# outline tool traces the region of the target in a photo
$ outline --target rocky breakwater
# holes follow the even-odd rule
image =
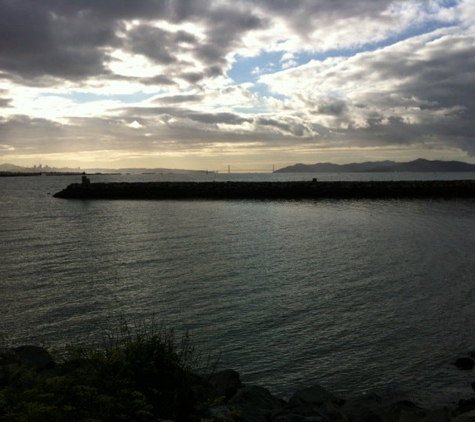
[[[457,406],[426,409],[406,400],[392,401],[385,400],[373,393],[344,399],[337,396],[320,385],[315,385],[297,390],[287,401],[275,396],[266,388],[255,385],[243,385],[238,372],[230,369],[206,375],[193,375],[194,390],[200,390],[205,400],[200,403],[201,412],[205,412],[200,419],[212,422],[424,422],[475,422],[475,399],[460,401]],[[38,417],[53,406],[40,407],[38,403],[28,403],[24,400],[32,397],[23,391],[12,394],[12,385],[28,374],[27,384],[32,386],[34,377],[43,380],[44,385],[49,388],[56,383],[61,387],[56,393],[58,397],[55,403],[59,415],[55,420],[82,420],[72,404],[62,407],[58,404],[67,399],[66,389],[72,393],[72,402],[77,406],[80,394],[85,395],[87,400],[93,399],[87,395],[95,392],[95,385],[86,386],[81,384],[95,370],[86,359],[71,360],[67,363],[56,363],[47,350],[37,346],[23,346],[12,349],[0,349],[0,420],[20,420],[10,417],[12,409],[19,412],[21,407],[36,406],[32,418],[22,420],[50,420]],[[112,392],[119,397],[123,389],[132,388],[139,390],[141,384],[118,384],[118,391]],[[134,400],[127,405],[134,407],[143,398],[138,391],[132,391],[131,395]],[[149,409],[140,412],[143,421],[154,420]],[[115,420],[111,415],[104,413],[96,420]],[[51,390],[46,396],[42,394],[36,398],[52,400],[53,394]],[[147,383],[149,378],[158,375],[152,372],[141,381]],[[74,374],[73,381],[66,376],[70,373]],[[116,406],[124,406],[125,403],[119,400]],[[31,372],[25,373],[21,368],[28,368]],[[22,402],[8,402],[20,398]],[[73,384],[77,380],[82,380],[77,384]],[[181,420],[195,420],[186,418]],[[185,401],[185,395],[181,399]]]
[[[357,199],[362,198],[377,199],[406,198],[459,198],[475,197],[475,180],[437,181],[408,181],[320,182],[315,179],[309,181],[287,182],[154,182],[132,183],[95,183],[71,184],[65,189],[55,194],[55,198],[80,199],[125,199],[129,200],[138,199],[158,200],[175,199],[266,199],[270,200],[303,199]]]

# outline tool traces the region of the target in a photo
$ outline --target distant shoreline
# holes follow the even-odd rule
[[[475,197],[475,180],[411,181],[344,181],[322,182],[314,179],[310,181],[286,182],[153,182],[71,184],[65,189],[55,194],[55,198],[76,199],[123,199],[132,200],[203,199],[221,200],[232,199],[281,200],[304,199],[381,199],[414,198],[470,198]]]
[[[72,172],[0,172],[0,177],[36,177],[45,175],[46,176],[77,176],[83,174],[79,172],[74,173]]]

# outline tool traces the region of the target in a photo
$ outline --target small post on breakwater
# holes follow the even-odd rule
[[[230,174],[230,165],[228,165],[228,174]]]

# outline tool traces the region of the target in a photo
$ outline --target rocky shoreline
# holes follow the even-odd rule
[[[309,181],[287,182],[153,182],[127,183],[90,183],[87,178],[81,183],[71,184],[65,189],[55,194],[55,198],[78,199],[125,199],[129,200],[140,199],[155,200],[178,199],[242,199],[275,200],[312,199],[386,199],[409,198],[475,198],[475,180],[435,181],[382,181],[348,182],[339,181],[331,182],[321,182],[316,179]]]
[[[298,390],[287,401],[273,395],[264,387],[253,385],[243,385],[239,373],[232,369],[228,369],[207,375],[193,375],[208,399],[207,421],[224,422],[397,422],[475,422],[475,399],[462,400],[454,407],[445,406],[435,409],[426,409],[406,400],[388,401],[374,394],[362,395],[358,397],[340,398],[318,384]],[[8,387],[9,382],[17,371],[24,367],[30,368],[39,378],[45,380],[60,376],[63,365],[56,362],[45,348],[27,345],[9,349],[0,349],[0,387]],[[2,389],[0,389],[0,420],[6,420],[2,410]],[[90,370],[86,365],[84,370]]]

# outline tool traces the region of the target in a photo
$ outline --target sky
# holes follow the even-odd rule
[[[297,163],[343,163],[384,160],[407,161],[419,158],[475,162],[475,0],[79,0],[0,0],[0,163],[81,168],[157,167],[219,171],[268,171]]]

